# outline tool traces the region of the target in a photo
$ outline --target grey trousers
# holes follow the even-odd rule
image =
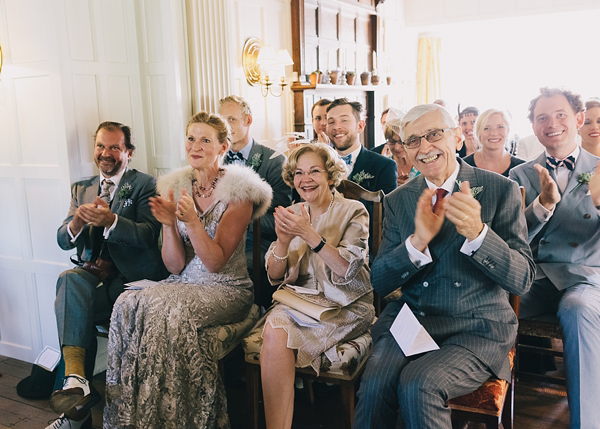
[[[56,290],[55,311],[60,345],[78,346],[86,348],[95,336],[95,325],[109,322],[112,307],[117,297],[124,290],[124,279],[119,276],[106,284],[101,284],[95,276],[80,268],[76,268],[62,272],[58,279]]]
[[[600,296],[600,286],[589,284],[578,284],[560,292],[548,279],[535,280],[530,292],[521,297],[521,318],[532,318],[547,313],[557,314],[563,334],[563,343],[567,382],[567,392],[570,414],[570,429],[600,427],[600,376]]]
[[[491,372],[483,362],[467,349],[454,345],[442,345],[441,349],[412,357],[406,358],[389,331],[377,335],[377,323],[385,318],[385,309],[379,320],[373,327],[375,341],[374,350],[367,362],[365,371],[362,376],[353,426],[354,429],[396,428],[399,411],[407,429],[445,428],[452,429],[450,410],[445,404],[448,399],[464,395],[474,391],[491,376]]]

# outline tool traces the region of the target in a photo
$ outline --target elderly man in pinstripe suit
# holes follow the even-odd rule
[[[375,290],[384,296],[400,288],[403,297],[388,304],[373,328],[374,349],[362,378],[353,428],[395,428],[399,411],[407,428],[451,428],[450,410],[445,405],[447,400],[473,391],[492,375],[506,379],[510,376],[508,354],[517,332],[517,319],[509,304],[507,291],[518,294],[526,293],[534,279],[534,265],[527,241],[527,231],[517,184],[497,174],[470,167],[454,156],[461,145],[461,131],[446,110],[437,105],[418,105],[403,118],[401,136],[409,157],[422,174],[385,197],[383,242],[372,268],[372,283]],[[405,302],[441,348],[406,358],[388,329]]]

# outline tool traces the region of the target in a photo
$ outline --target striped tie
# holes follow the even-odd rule
[[[547,165],[548,169],[555,170],[562,165],[563,166],[567,168],[568,170],[573,171],[575,167],[575,159],[573,156],[569,156],[563,160],[559,160],[551,156],[547,156]]]
[[[112,188],[114,187],[114,183],[109,179],[104,179],[102,183],[102,186],[100,194],[100,198],[106,202],[110,204]]]

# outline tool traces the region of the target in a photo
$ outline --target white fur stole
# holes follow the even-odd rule
[[[254,207],[253,210],[252,220],[260,217],[265,214],[270,206],[273,192],[269,184],[265,181],[251,168],[244,166],[231,164],[222,167],[227,171],[218,182],[214,191],[215,199],[219,200],[227,204],[248,200],[252,202]],[[185,188],[188,195],[193,195],[192,182],[194,175],[192,167],[185,167],[185,168],[171,172],[158,178],[157,183],[157,190],[161,196],[165,196],[170,188],[174,189],[175,198],[177,202],[184,188]]]

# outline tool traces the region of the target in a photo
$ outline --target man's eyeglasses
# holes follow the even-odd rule
[[[407,139],[403,142],[404,146],[409,149],[413,149],[417,148],[421,145],[421,141],[424,137],[430,143],[436,142],[442,139],[444,132],[453,129],[450,127],[442,129],[435,129],[422,136],[412,136]]]
[[[299,179],[306,175],[311,178],[313,178],[317,177],[326,170],[320,169],[315,168],[305,172],[304,171],[298,170],[294,172],[294,178],[299,178]]]

